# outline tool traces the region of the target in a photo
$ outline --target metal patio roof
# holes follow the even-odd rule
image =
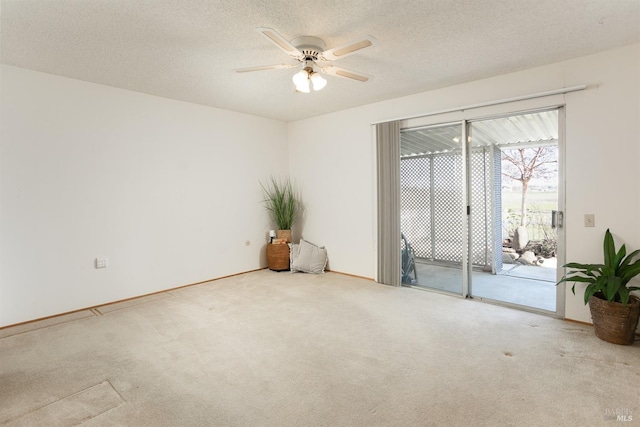
[[[473,147],[495,145],[501,148],[509,147],[513,148],[520,147],[557,144],[558,134],[558,115],[557,110],[547,111],[510,116],[472,122],[470,135]],[[401,157],[409,157],[457,151],[461,149],[460,141],[461,135],[461,124],[434,126],[401,130]]]

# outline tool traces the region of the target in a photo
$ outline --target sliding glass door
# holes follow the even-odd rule
[[[471,297],[503,302],[552,312],[556,312],[556,255],[559,250],[557,229],[551,228],[551,213],[558,210],[558,109],[473,121],[464,121],[402,130],[400,138],[401,259],[403,284]]]

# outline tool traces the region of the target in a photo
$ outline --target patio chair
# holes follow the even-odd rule
[[[415,254],[413,249],[403,233],[401,233],[401,264],[402,270],[401,283],[411,285],[417,283],[417,272],[415,262]]]

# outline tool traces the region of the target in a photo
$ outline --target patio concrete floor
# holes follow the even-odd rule
[[[474,298],[484,299],[483,298],[545,310],[552,312],[556,312],[556,269],[554,263],[547,263],[549,266],[530,266],[518,264],[505,265],[502,271],[496,275],[486,272],[474,270],[471,279],[471,293]],[[461,294],[462,280],[462,272],[461,267],[436,265],[417,259],[416,266],[418,280],[414,286],[429,288],[457,294]]]

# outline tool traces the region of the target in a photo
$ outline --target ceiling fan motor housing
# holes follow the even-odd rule
[[[324,51],[326,46],[325,42],[321,39],[317,37],[311,36],[302,36],[292,40],[291,44],[297,48],[305,56],[300,61],[305,61],[310,60],[317,61],[320,54]]]

